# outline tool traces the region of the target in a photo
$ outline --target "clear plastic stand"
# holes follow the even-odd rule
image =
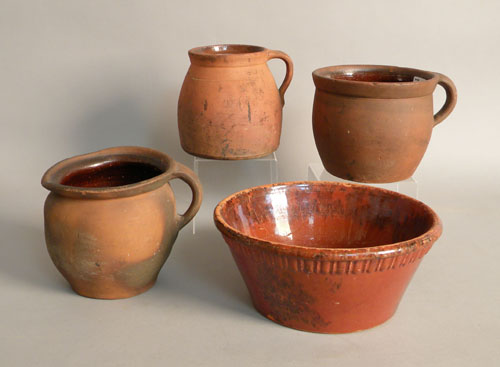
[[[418,183],[412,176],[411,178],[398,182],[378,184],[372,183],[366,184],[371,186],[378,187],[390,190],[404,194],[412,197],[418,200]],[[345,180],[338,177],[332,175],[326,171],[321,163],[310,163],[308,166],[308,180],[319,181],[332,181],[337,182],[358,183],[351,181]]]
[[[196,224],[197,220],[212,220],[213,211],[218,202],[233,193],[250,187],[278,182],[278,162],[275,152],[269,155],[261,158],[248,160],[217,160],[194,157],[193,166],[193,170],[197,175],[202,183],[204,192],[209,194],[205,194],[203,202],[199,212],[192,222],[193,234],[196,234]]]

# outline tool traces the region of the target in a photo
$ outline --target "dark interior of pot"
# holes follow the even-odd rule
[[[221,209],[221,214],[225,222],[231,227],[244,235],[264,240],[292,245],[319,248],[361,248],[395,243],[412,239],[426,233],[434,225],[434,217],[421,203],[399,195],[368,187],[357,187],[328,184],[294,184],[285,186],[277,186],[265,189],[259,188],[238,195],[227,201]]]
[[[151,164],[142,162],[122,161],[110,161],[99,164],[96,164],[91,166],[73,171],[63,177],[60,183],[69,186],[87,188],[98,188],[122,186],[137,183],[157,176],[163,173],[163,170]]]
[[[334,79],[347,80],[365,82],[395,83],[408,82],[416,82],[421,81],[427,79],[412,74],[408,74],[392,72],[373,70],[366,71],[358,71],[350,73],[333,72],[330,76]]]
[[[263,47],[247,45],[216,45],[202,48],[202,52],[206,54],[212,55],[225,54],[243,54],[259,52],[263,51],[264,49]]]

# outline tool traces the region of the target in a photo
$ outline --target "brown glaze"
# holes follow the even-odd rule
[[[51,191],[46,200],[44,209],[46,242],[49,253],[55,265],[79,295],[95,298],[112,299],[130,297],[143,292],[153,286],[160,270],[171,250],[179,230],[191,220],[200,207],[202,195],[201,185],[192,171],[161,152],[142,147],[117,147],[74,157],[60,162],[49,169],[42,178],[42,185]],[[174,195],[168,182],[176,177],[186,182],[192,190],[193,198],[191,205],[183,215],[177,215]]]
[[[317,148],[325,169],[333,175],[349,180],[361,182],[395,182],[411,177],[423,157],[430,139],[433,127],[445,119],[451,112],[456,104],[457,96],[456,89],[452,81],[442,74],[413,69],[388,66],[364,65],[348,65],[322,68],[313,72],[313,78],[316,88],[313,110],[313,129]],[[439,112],[433,116],[433,101],[432,94],[437,84],[442,85],[447,94],[446,102]]]
[[[442,230],[440,219],[428,206],[416,200],[394,192],[367,186],[328,182],[292,182],[257,187],[241,191],[223,200],[215,209],[214,218],[216,225],[227,242],[249,290],[256,309],[266,317],[285,326],[307,331],[327,333],[345,333],[369,328],[384,322],[393,315],[408,284],[420,261],[440,235]]]
[[[332,74],[331,77],[338,80],[346,80],[368,82],[373,82],[394,83],[409,82],[413,82],[413,77],[410,75],[403,75],[395,73],[394,74],[388,73],[368,71],[366,72],[358,72],[351,75],[342,74],[340,73],[336,74]]]
[[[71,173],[62,179],[61,184],[64,185],[78,187],[111,187],[127,185],[135,183],[152,178],[162,173],[162,170],[157,167],[150,164],[135,162],[126,162],[117,161],[113,162],[109,162],[76,171]]]
[[[239,45],[217,45],[190,49],[189,54],[191,64],[186,76],[180,93],[178,105],[178,124],[181,144],[184,150],[193,155],[207,158],[232,160],[257,158],[274,152],[279,146],[285,92],[290,84],[293,73],[293,63],[287,55],[280,51],[273,51],[259,46]],[[267,65],[268,60],[278,58],[285,62],[287,70],[285,78],[279,90]]]

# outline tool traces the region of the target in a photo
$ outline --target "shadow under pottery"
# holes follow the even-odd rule
[[[192,235],[192,228],[190,224],[179,234],[166,267],[171,269],[168,273],[164,270],[160,275],[156,287],[164,287],[166,292],[176,292],[195,298],[204,303],[210,304],[223,309],[255,317],[265,322],[265,318],[256,312],[253,306],[245,284],[234,262],[229,249],[218,232],[204,223],[204,225],[197,226],[196,235]]]
[[[23,223],[0,219],[0,231],[3,237],[3,243],[0,250],[0,276],[8,278],[10,282],[19,283],[21,287],[26,285],[47,290],[62,291],[66,293],[72,294],[71,288],[55,268],[48,254],[45,242],[43,229]]]

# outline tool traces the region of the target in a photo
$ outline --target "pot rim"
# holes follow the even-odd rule
[[[265,62],[268,58],[269,50],[266,48],[261,46],[242,44],[216,44],[212,45],[195,47],[189,50],[188,54],[192,63],[213,66],[221,66],[226,67],[252,65]],[[229,52],[230,48],[236,51],[247,51],[245,52]]]
[[[433,92],[439,80],[439,73],[432,72],[413,68],[387,65],[378,65],[353,64],[347,65],[328,66],[316,69],[312,73],[313,80],[315,85],[318,89],[328,93],[370,98],[409,98],[425,96]],[[382,71],[389,74],[410,76],[424,79],[406,82],[396,82],[366,81],[342,79],[336,79],[333,75],[349,75],[363,71]]]
[[[69,197],[85,199],[107,199],[121,197],[128,197],[151,191],[164,185],[171,178],[172,174],[175,170],[175,162],[171,157],[164,153],[150,148],[135,146],[120,146],[118,147],[107,148],[93,152],[74,156],[58,162],[49,168],[44,174],[41,181],[42,186],[54,193]],[[124,161],[150,164],[160,169],[162,173],[151,178],[134,183],[125,185],[104,187],[78,187],[61,184],[61,182],[66,176],[75,171],[119,160]]]
[[[442,232],[442,222],[435,212],[428,206],[420,201],[405,195],[389,190],[358,184],[324,181],[292,181],[258,186],[239,191],[222,200],[216,207],[214,211],[214,222],[221,233],[247,246],[257,247],[265,251],[275,252],[280,254],[316,260],[336,261],[341,260],[364,260],[368,259],[392,257],[414,252],[426,247],[430,247],[440,236]],[[268,190],[275,187],[299,186],[297,185],[318,186],[338,186],[379,192],[384,195],[396,196],[410,201],[416,205],[422,207],[432,220],[430,228],[424,233],[414,238],[404,241],[376,246],[357,248],[334,248],[312,247],[286,244],[275,241],[264,240],[244,233],[229,225],[222,215],[222,209],[229,201],[239,196],[247,195],[250,191],[261,190]]]

